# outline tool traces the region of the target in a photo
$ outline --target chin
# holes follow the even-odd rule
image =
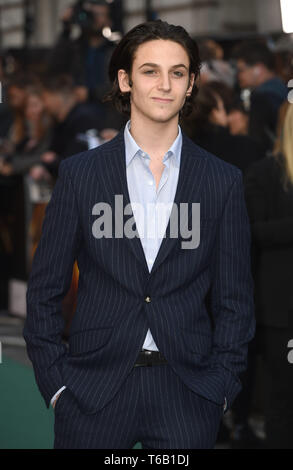
[[[179,111],[171,114],[169,113],[155,113],[149,116],[151,120],[152,120],[159,123],[166,123],[170,121],[179,115]]]

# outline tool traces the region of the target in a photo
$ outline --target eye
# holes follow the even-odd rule
[[[147,75],[152,75],[156,73],[155,70],[145,70],[143,73]]]
[[[180,78],[184,76],[184,74],[182,72],[178,71],[174,71],[174,75],[178,78]]]

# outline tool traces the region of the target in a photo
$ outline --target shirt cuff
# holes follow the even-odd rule
[[[225,396],[224,406],[223,404],[224,413],[225,413],[228,407],[227,399]]]
[[[56,398],[66,387],[67,386],[64,386],[58,390],[52,398],[50,403],[51,403],[52,406]]]

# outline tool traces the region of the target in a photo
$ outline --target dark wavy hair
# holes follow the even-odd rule
[[[232,55],[234,59],[244,61],[247,65],[252,66],[261,63],[265,65],[269,70],[274,71],[276,67],[276,60],[275,55],[267,45],[262,41],[243,41],[235,46],[233,50]]]
[[[125,70],[130,78],[135,53],[139,46],[149,41],[161,39],[174,41],[181,45],[187,53],[190,61],[189,74],[195,73],[195,79],[198,77],[201,65],[197,43],[192,39],[183,27],[179,26],[175,26],[161,20],[156,20],[137,25],[124,36],[117,46],[112,55],[109,66],[109,77],[112,84],[112,89],[105,97],[104,102],[111,101],[119,112],[130,116],[131,105],[130,104],[130,93],[121,93],[118,80],[118,71],[121,69]],[[194,84],[191,96],[187,98],[180,114],[185,117],[192,111],[194,99],[197,93],[198,89]]]

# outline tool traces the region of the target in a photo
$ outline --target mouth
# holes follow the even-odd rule
[[[170,103],[174,100],[171,99],[168,99],[156,97],[153,97],[152,100],[156,101],[154,102],[165,103]]]

